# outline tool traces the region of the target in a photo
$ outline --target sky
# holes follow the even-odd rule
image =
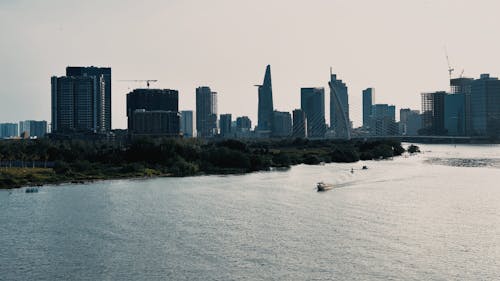
[[[498,35],[500,0],[415,0],[411,1],[391,0],[310,0],[306,1],[288,0],[144,0],[140,1],[122,0],[0,0],[0,122],[16,122],[29,119],[50,121],[50,76],[64,76],[66,66],[112,66],[112,108],[113,128],[126,128],[125,101],[128,92],[145,84],[119,81],[133,79],[158,79],[151,87],[178,89],[180,110],[195,110],[195,88],[205,84],[218,93],[218,113],[232,113],[233,117],[247,115],[255,126],[257,122],[257,88],[253,85],[262,83],[266,65],[271,64],[274,105],[276,110],[289,111],[300,107],[300,87],[325,87],[327,109],[329,113],[329,67],[349,86],[350,117],[356,127],[361,125],[361,91],[369,86],[376,89],[376,102],[394,104],[399,108],[420,109],[420,92],[449,90],[446,48],[456,76],[478,77],[482,72],[500,77],[500,39]]]

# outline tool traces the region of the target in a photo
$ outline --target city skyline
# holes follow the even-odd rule
[[[499,74],[500,68],[495,62],[500,58],[498,53],[499,41],[491,38],[499,19],[494,15],[500,4],[493,1],[483,1],[479,4],[465,1],[421,1],[401,4],[397,1],[365,2],[315,1],[306,4],[294,1],[265,2],[239,3],[220,1],[209,3],[190,1],[164,3],[150,0],[150,5],[120,1],[77,3],[54,1],[41,4],[28,1],[7,1],[0,4],[0,30],[8,40],[1,48],[0,57],[2,64],[0,79],[3,86],[0,119],[5,122],[29,119],[50,120],[50,88],[46,77],[64,75],[63,68],[69,65],[108,66],[113,68],[113,128],[126,128],[125,95],[132,89],[142,85],[117,81],[123,79],[159,79],[153,87],[178,89],[180,97],[180,110],[195,109],[195,88],[200,85],[208,85],[218,90],[220,112],[231,113],[235,116],[248,116],[257,123],[257,94],[253,85],[261,81],[262,66],[273,65],[273,99],[278,111],[290,111],[300,106],[300,87],[327,87],[328,69],[332,65],[335,72],[340,74],[349,87],[352,120],[355,128],[362,123],[361,91],[368,87],[376,87],[378,102],[416,109],[420,107],[420,92],[448,90],[448,75],[444,49],[445,44],[457,77],[464,67],[466,77],[478,77],[482,73]],[[316,14],[315,18],[305,22],[299,20],[303,13]],[[318,37],[320,43],[313,47],[304,39]],[[205,47],[196,43],[204,40],[212,43]],[[75,8],[79,10],[78,14],[64,14]],[[482,14],[480,18],[467,17],[471,13]],[[207,13],[192,12],[194,6]],[[96,46],[93,36],[103,43]],[[95,20],[87,22],[89,15],[94,15]],[[336,34],[335,39],[324,34]],[[79,37],[75,36],[74,30],[79,30]],[[176,24],[169,26],[166,19]],[[262,14],[257,20],[254,14]],[[463,34],[468,35],[464,43]],[[372,10],[380,11],[373,15]]]

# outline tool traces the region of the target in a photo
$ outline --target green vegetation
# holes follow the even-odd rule
[[[228,174],[267,170],[273,167],[289,167],[296,164],[313,164],[336,162],[355,162],[359,160],[384,159],[400,155],[405,151],[399,142],[390,140],[365,142],[297,139],[254,141],[225,140],[208,142],[194,139],[144,139],[135,140],[126,144],[112,142],[28,140],[14,141],[0,141],[0,188],[11,188],[20,186],[64,182],[78,182],[103,179],[161,176],[184,176],[204,174]]]

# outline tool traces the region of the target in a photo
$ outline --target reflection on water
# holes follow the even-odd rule
[[[500,274],[500,191],[499,146],[425,145],[420,155],[388,161],[373,161],[350,164],[329,164],[322,166],[297,166],[285,171],[262,172],[244,175],[109,181],[85,185],[44,187],[36,194],[27,194],[22,190],[0,193],[0,280],[333,280],[496,280]],[[316,184],[320,180],[340,187],[323,193],[316,192]],[[369,170],[361,170],[362,165],[367,165]]]

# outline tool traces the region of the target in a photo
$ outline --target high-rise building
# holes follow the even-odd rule
[[[92,66],[88,67],[72,67],[70,66],[66,68],[66,76],[71,77],[83,76],[94,77],[94,80],[97,85],[95,88],[94,104],[97,118],[96,122],[98,131],[103,132],[111,131],[112,125],[111,102],[111,68],[107,67],[96,67]]]
[[[189,138],[190,138],[194,137],[193,120],[193,111],[181,111],[181,123],[180,125],[181,131],[184,137]]]
[[[220,135],[225,138],[231,137],[232,135],[232,129],[231,131],[232,123],[232,115],[230,114],[221,114],[219,124],[220,122]]]
[[[41,138],[45,136],[47,132],[47,122],[45,121],[41,121],[28,120],[24,121],[20,121],[19,124],[19,130],[20,134],[26,133],[27,136],[34,138]]]
[[[471,87],[471,116],[472,134],[474,135],[496,137],[500,136],[500,79],[492,77],[488,74],[481,74],[480,79],[473,80]]]
[[[447,93],[443,91],[437,92],[421,93],[422,103],[422,128],[420,134],[427,135],[446,135],[444,112],[445,101],[445,97]]]
[[[349,139],[350,137],[351,124],[349,115],[348,89],[345,83],[341,80],[337,79],[336,74],[330,73],[330,80],[329,84],[330,88],[330,128],[333,129],[336,137]],[[310,118],[308,116],[308,122],[310,122]]]
[[[196,88],[196,123],[197,137],[206,138],[213,137],[217,135],[217,92],[212,92],[210,88],[206,86]]]
[[[258,85],[258,121],[257,130],[262,131],[268,131],[272,129],[273,109],[272,83],[271,80],[271,72],[270,65],[267,65],[263,83],[262,85]]]
[[[368,128],[370,125],[370,120],[372,112],[372,105],[374,104],[375,100],[375,89],[373,88],[368,88],[362,91],[363,121],[363,127]]]
[[[0,138],[11,138],[18,137],[19,135],[18,124],[14,123],[1,123],[0,126]]]
[[[250,118],[247,116],[241,116],[243,117],[238,117],[236,120],[236,127],[237,131],[241,132],[243,131],[247,131],[247,132],[251,130],[252,126]]]
[[[370,120],[371,120],[370,129],[370,134],[377,136],[384,136],[397,135],[399,131],[396,124],[395,119],[395,106],[386,104],[374,104],[372,107],[372,112]]]
[[[304,111],[300,109],[294,109],[292,115],[293,113],[293,129],[292,136],[298,138],[306,138],[308,137],[307,130],[307,120],[306,115]]]
[[[419,131],[421,128],[422,124],[422,120],[421,115],[419,110],[413,110],[407,115],[406,130],[405,134],[409,136],[417,136]]]
[[[133,123],[132,121],[133,127],[129,129],[129,133],[133,136],[147,136],[170,137],[180,137],[180,113],[176,111],[152,110],[148,111],[144,109],[136,109],[132,115]]]
[[[305,114],[307,119],[307,133],[309,138],[323,138],[326,132],[325,115],[325,107],[324,88],[301,88],[301,108]]]
[[[464,95],[464,118],[465,128],[464,126],[465,135],[472,135],[471,110],[471,97],[472,83],[475,79],[462,77],[460,78],[451,79],[450,83],[451,87],[451,94],[460,94]]]
[[[65,76],[61,77],[51,77],[52,117],[52,132],[73,132],[80,131],[103,132],[106,130],[97,122],[100,118],[100,114],[97,110],[97,100],[98,88],[104,88],[104,79],[98,79],[93,76]]]
[[[465,116],[466,112],[465,107],[465,94],[461,93],[457,93],[455,94],[451,94],[445,95],[444,108],[444,114],[445,128],[447,132],[447,135],[454,136],[464,136],[466,133],[466,120]]]
[[[176,136],[180,136],[180,115],[178,111],[178,91],[169,89],[136,89],[127,94],[127,106],[128,128],[129,134],[134,135],[149,135]]]
[[[274,111],[273,116],[272,137],[277,137],[284,138],[289,137],[292,133],[292,118],[290,113],[286,112]]]

